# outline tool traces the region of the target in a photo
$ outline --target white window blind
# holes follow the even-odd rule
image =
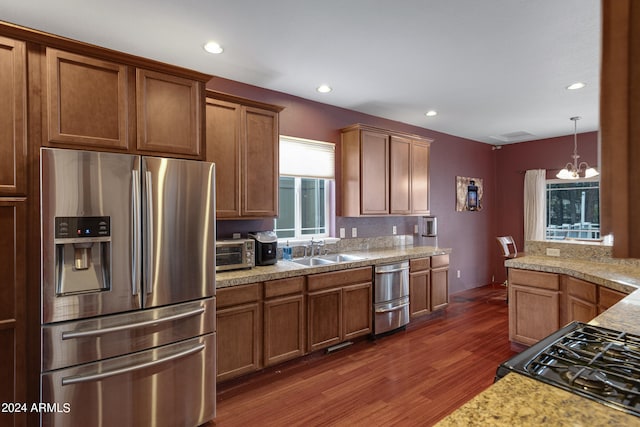
[[[284,136],[280,136],[280,151],[279,155],[280,163],[280,175],[288,176],[330,179],[335,179],[335,145],[331,143],[310,140]]]

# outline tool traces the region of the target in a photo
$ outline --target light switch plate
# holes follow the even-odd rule
[[[357,237],[357,228],[355,227],[352,228],[352,233],[351,233],[353,238]]]
[[[346,237],[345,228],[340,228],[339,230],[339,234],[340,238],[344,238]]]
[[[397,226],[393,225],[395,226],[392,226],[392,234],[395,235],[397,234]]]

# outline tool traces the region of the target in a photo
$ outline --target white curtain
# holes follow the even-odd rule
[[[525,174],[524,187],[524,237],[525,241],[532,240],[545,240],[546,216],[546,170],[542,169],[527,170]]]

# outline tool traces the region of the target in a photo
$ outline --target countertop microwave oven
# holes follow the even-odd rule
[[[252,268],[255,264],[255,241],[252,239],[225,239],[216,241],[216,271],[226,271],[231,270]]]

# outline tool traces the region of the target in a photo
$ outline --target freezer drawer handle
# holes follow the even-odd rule
[[[200,344],[194,347],[160,359],[135,365],[91,375],[72,377],[67,377],[62,379],[62,386],[71,385],[86,382],[96,381],[113,376],[122,374],[147,368],[162,364],[171,361],[197,353],[201,351],[205,348],[205,344]]]
[[[396,306],[392,308],[386,309],[376,309],[375,312],[378,313],[385,313],[399,310],[408,306],[409,304],[410,303],[405,303],[398,306]]]
[[[102,335],[108,333],[121,331],[143,327],[181,319],[202,314],[206,311],[205,307],[198,307],[200,308],[190,311],[176,314],[158,319],[152,319],[140,322],[130,324],[126,324],[98,329],[83,331],[66,331],[62,333],[62,340]]]

